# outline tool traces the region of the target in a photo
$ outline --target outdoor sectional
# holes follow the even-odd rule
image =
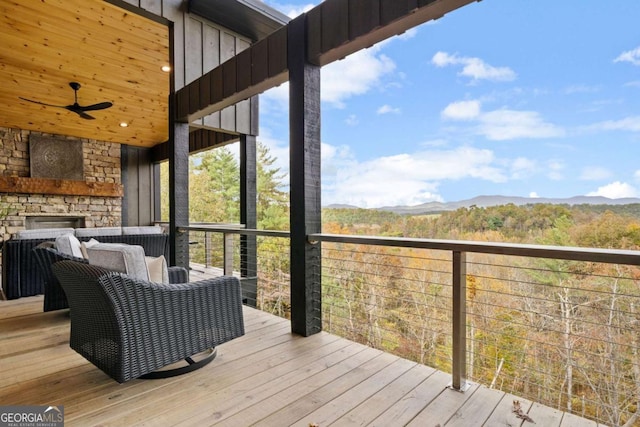
[[[45,281],[32,250],[42,243],[55,240],[57,236],[68,233],[72,233],[81,241],[88,241],[93,238],[103,243],[122,243],[143,246],[146,255],[156,257],[162,255],[169,260],[169,238],[168,234],[163,233],[161,227],[149,226],[140,227],[111,227],[95,228],[28,230],[17,233],[15,237],[3,243],[2,254],[2,285],[7,299],[15,299],[23,297],[43,294]]]

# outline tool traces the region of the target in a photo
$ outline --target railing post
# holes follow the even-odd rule
[[[464,392],[470,387],[466,380],[466,278],[466,252],[458,251],[453,251],[452,262],[453,284],[453,315],[452,322],[453,326],[452,343],[452,382],[450,386],[453,390]]]
[[[207,232],[204,233],[205,238],[204,240],[205,262],[205,267],[210,267],[212,263],[211,256],[211,233]]]
[[[224,259],[223,266],[223,275],[233,275],[233,234],[229,233],[223,233],[223,255]]]

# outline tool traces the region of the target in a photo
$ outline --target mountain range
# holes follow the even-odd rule
[[[640,198],[626,198],[614,199],[598,196],[577,196],[569,198],[534,198],[510,196],[492,195],[482,195],[470,199],[452,202],[429,202],[422,204],[411,206],[387,206],[373,209],[383,211],[387,211],[399,214],[414,215],[451,211],[461,208],[467,208],[472,206],[485,207],[513,204],[518,206],[530,204],[554,204],[577,205],[585,204],[596,205],[615,205],[636,204],[640,203]],[[326,206],[326,208],[343,209],[348,208],[357,209],[357,206],[338,204]]]

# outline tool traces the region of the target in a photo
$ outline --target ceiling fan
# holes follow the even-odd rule
[[[42,105],[47,106],[66,109],[77,114],[83,119],[92,120],[96,118],[86,113],[86,111],[92,111],[105,109],[110,107],[114,104],[111,102],[102,102],[86,106],[82,106],[78,104],[78,95],[77,93],[81,86],[78,82],[70,82],[69,85],[74,91],[75,100],[74,104],[68,105],[66,106],[49,104],[21,97],[18,98],[26,101]]]

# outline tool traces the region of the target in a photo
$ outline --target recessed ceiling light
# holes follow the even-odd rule
[[[118,125],[120,125],[120,127],[127,127],[130,125],[126,122],[122,122]]]
[[[161,68],[163,72],[169,72],[171,71],[171,67],[168,65],[163,65]]]

